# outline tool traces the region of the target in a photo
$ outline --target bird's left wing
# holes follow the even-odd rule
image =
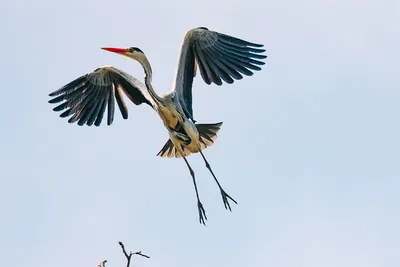
[[[64,102],[53,109],[55,111],[60,111],[65,110],[59,117],[67,117],[72,115],[68,122],[73,123],[77,121],[80,126],[86,124],[90,127],[93,123],[98,127],[101,123],[107,106],[107,124],[111,125],[114,119],[115,101],[116,100],[124,120],[128,118],[128,110],[124,101],[123,92],[134,104],[138,105],[145,103],[154,108],[154,101],[150,96],[145,85],[137,79],[122,71],[111,66],[104,66],[82,76],[78,78],[54,92],[48,95],[53,97],[48,103],[55,103]]]
[[[261,53],[266,51],[260,48],[264,46],[263,45],[250,42],[231,36],[221,33],[209,30],[203,27],[190,29],[185,35],[178,60],[178,65],[176,70],[174,87],[176,95],[187,116],[193,120],[192,101],[192,88],[193,78],[195,77],[198,65],[202,79],[208,84],[215,83],[213,84],[222,85],[222,80],[229,84],[233,83],[236,80],[242,79],[243,75],[250,76],[253,74],[252,69],[254,72],[262,69],[258,66],[266,64],[261,60],[267,57]]]

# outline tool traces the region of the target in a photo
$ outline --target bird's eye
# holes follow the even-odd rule
[[[140,49],[136,47],[131,47],[130,50],[131,53],[135,53],[134,52],[138,53],[142,53],[144,52]]]

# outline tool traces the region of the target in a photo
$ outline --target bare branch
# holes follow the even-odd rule
[[[130,257],[130,255],[128,255],[122,242],[120,241],[118,242],[121,247],[126,258],[129,259]]]
[[[127,252],[126,252],[124,244],[120,241],[118,242],[121,247],[124,254],[127,259],[127,265],[125,266],[130,267],[131,256],[134,255],[139,255],[146,258],[150,258],[150,257],[146,255],[141,253],[141,251],[135,252],[130,251],[129,255]],[[103,267],[105,266],[101,266],[99,267]]]
[[[139,255],[146,258],[150,258],[150,257],[146,255],[141,253],[141,251],[136,252],[131,254]]]
[[[133,252],[131,250],[129,254],[128,254],[123,243],[120,241],[118,242],[121,247],[124,254],[127,259],[127,267],[130,267],[130,263],[132,255],[139,255],[146,258],[150,258],[150,257],[144,254],[143,255],[141,251]],[[103,260],[102,262],[97,265],[97,267],[105,267],[105,265],[107,262],[107,260]]]

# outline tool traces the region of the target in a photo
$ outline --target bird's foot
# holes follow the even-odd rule
[[[230,203],[229,203],[228,199],[229,199],[235,203],[236,204],[238,204],[236,200],[235,200],[231,197],[221,188],[221,194],[225,208],[230,211],[231,211]]]
[[[205,222],[206,219],[207,221],[207,217],[205,211],[201,202],[199,200],[197,206],[198,204],[199,218],[199,222],[204,225],[206,225]]]

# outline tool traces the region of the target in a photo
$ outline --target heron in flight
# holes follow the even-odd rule
[[[200,223],[204,224],[207,219],[205,211],[200,199],[195,178],[195,174],[186,157],[193,153],[200,153],[219,188],[225,208],[231,210],[229,200],[237,204],[235,200],[224,191],[202,151],[213,144],[221,127],[222,123],[204,124],[197,124],[193,116],[192,101],[192,84],[198,68],[205,83],[209,84],[213,83],[220,86],[224,82],[230,84],[243,78],[243,75],[250,76],[254,73],[250,70],[261,71],[260,65],[266,64],[261,60],[265,58],[263,45],[250,42],[210,30],[204,27],[198,27],[190,30],[185,34],[179,57],[173,85],[170,93],[160,95],[155,92],[152,85],[152,71],[150,63],[142,50],[136,47],[124,48],[101,48],[138,61],[144,69],[144,83],[131,76],[125,72],[112,66],[103,66],[78,78],[49,95],[53,97],[48,103],[62,103],[55,107],[53,111],[65,111],[59,115],[64,118],[70,116],[68,123],[77,122],[78,125],[100,125],[107,107],[107,125],[113,124],[115,105],[115,99],[124,120],[128,118],[128,110],[123,95],[124,94],[136,105],[147,104],[157,112],[169,134],[169,139],[156,156],[183,158],[191,174],[196,194]]]

